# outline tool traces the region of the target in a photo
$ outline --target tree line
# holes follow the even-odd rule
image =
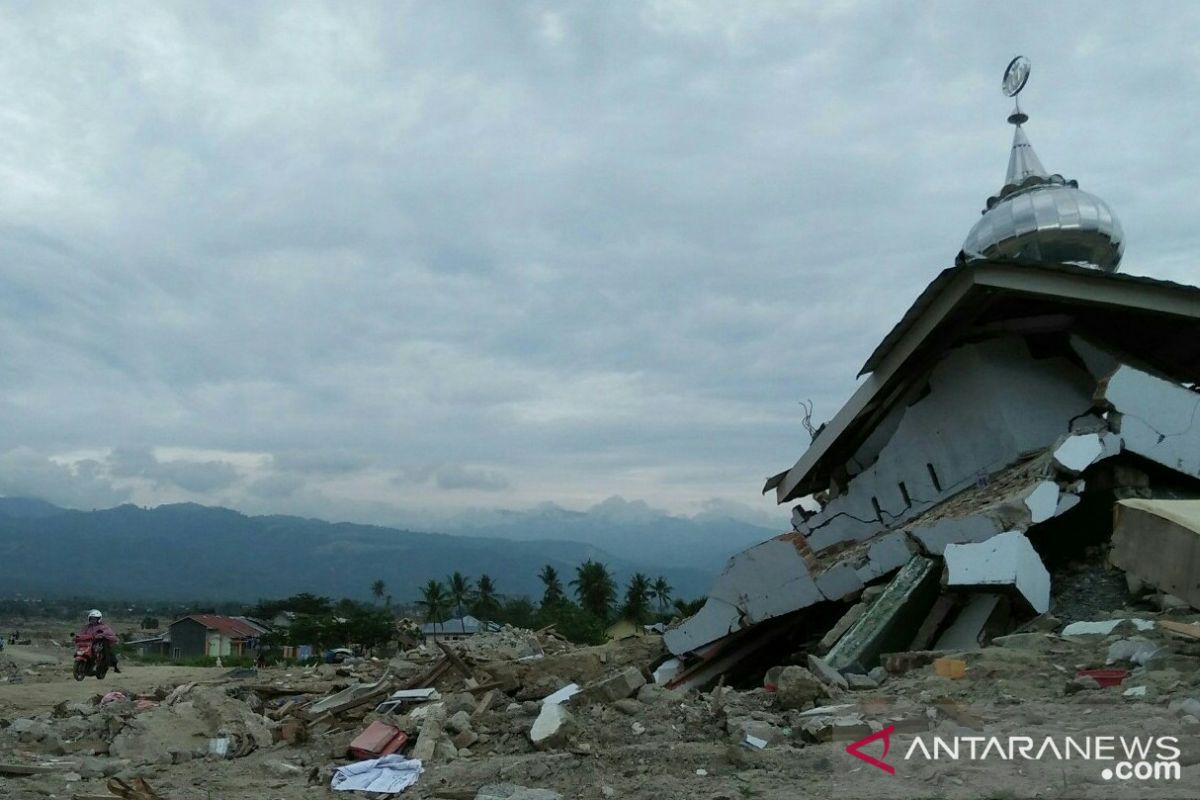
[[[546,564],[537,575],[543,586],[543,595],[538,605],[525,596],[507,598],[500,594],[493,579],[485,573],[476,581],[456,570],[443,581],[431,579],[422,587],[417,604],[427,622],[442,623],[452,613],[461,621],[465,610],[483,622],[507,623],[517,627],[538,628],[554,625],[560,634],[575,642],[596,644],[605,640],[605,628],[616,620],[627,620],[638,625],[656,621],[669,621],[676,616],[687,616],[697,611],[703,600],[688,602],[673,597],[673,587],[662,575],[653,579],[642,573],[634,573],[622,592],[605,564],[589,559],[575,568],[575,576],[565,584],[554,566]],[[378,579],[372,586],[372,593],[378,600],[387,593],[383,581]],[[573,591],[574,599],[567,595],[567,586]],[[448,632],[455,631],[451,621]]]

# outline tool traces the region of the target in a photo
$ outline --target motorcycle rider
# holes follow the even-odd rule
[[[103,615],[98,609],[93,609],[88,612],[88,621],[78,635],[96,638],[98,636],[103,638],[108,642],[107,653],[110,666],[115,673],[121,673],[117,663],[116,645],[119,639],[109,626],[103,622]]]

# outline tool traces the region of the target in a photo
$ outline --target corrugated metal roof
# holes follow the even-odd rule
[[[184,619],[191,619],[199,623],[209,630],[215,630],[235,638],[258,638],[265,632],[256,626],[240,618],[208,614],[195,614],[186,616],[176,621],[173,625]]]

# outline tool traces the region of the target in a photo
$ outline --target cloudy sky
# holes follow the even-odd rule
[[[419,509],[524,508],[546,501],[581,509],[615,494],[683,514],[718,508],[786,517],[759,494],[764,478],[792,464],[807,443],[798,402],[811,397],[817,422],[832,415],[854,388],[858,366],[931,277],[951,262],[986,197],[1001,186],[1011,134],[999,77],[1013,54],[1031,57],[1027,131],[1045,165],[1109,200],[1127,230],[1126,271],[1197,283],[1195,197],[1200,178],[1200,7],[1181,3],[1134,14],[1119,4],[970,4],[666,2],[635,3],[8,3],[0,12],[0,494],[33,495],[81,508],[191,500],[243,508],[392,523]]]

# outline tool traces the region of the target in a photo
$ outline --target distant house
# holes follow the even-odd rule
[[[124,649],[136,652],[140,657],[153,656],[164,656],[170,654],[170,642],[169,633],[164,633],[155,636],[124,642]]]
[[[608,639],[615,640],[637,637],[642,637],[648,634],[661,634],[666,630],[666,626],[660,623],[645,625],[640,625],[628,619],[621,619],[609,626],[605,632]]]
[[[260,639],[269,630],[264,626],[244,617],[233,617],[210,614],[187,615],[169,626],[170,655],[173,660],[206,656],[213,657],[239,656],[257,654]]]
[[[452,639],[468,637],[484,631],[501,631],[501,625],[491,622],[485,623],[470,615],[465,615],[464,617],[451,619],[442,622],[426,623],[421,626],[421,631],[424,636],[430,637],[435,635],[440,638]]]

